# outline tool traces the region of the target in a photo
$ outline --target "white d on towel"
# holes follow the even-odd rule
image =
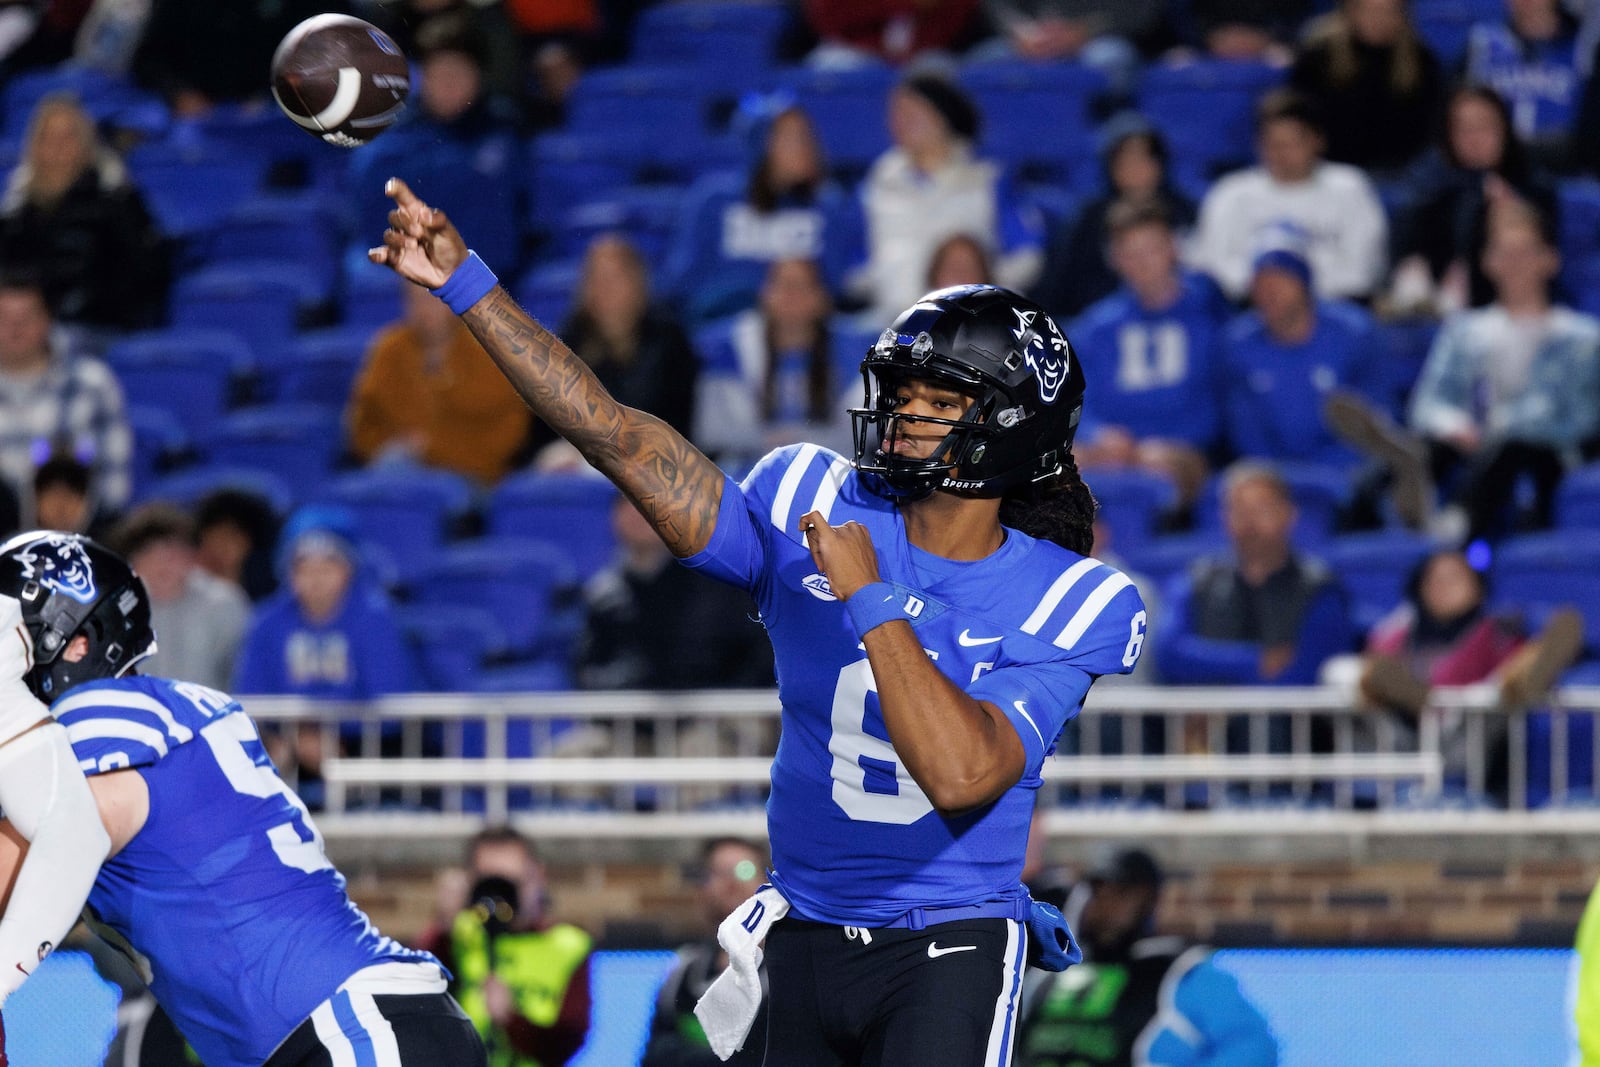
[[[760,1007],[762,992],[759,970],[763,957],[761,944],[772,924],[783,917],[789,909],[789,902],[774,888],[767,884],[719,924],[718,941],[729,957],[729,966],[707,989],[694,1008],[713,1051],[722,1060],[727,1060],[742,1047]]]

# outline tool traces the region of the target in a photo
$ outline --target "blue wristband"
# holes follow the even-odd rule
[[[899,619],[909,621],[902,604],[902,599],[896,588],[888,583],[880,581],[868,584],[857,590],[844,604],[859,636],[864,638],[869,631],[885,623]]]
[[[492,290],[498,283],[497,277],[475,252],[469,251],[469,257],[455,269],[443,284],[431,291],[446,303],[455,315],[463,314]]]

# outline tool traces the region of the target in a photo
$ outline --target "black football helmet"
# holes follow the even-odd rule
[[[48,531],[35,531],[17,535],[0,547],[0,593],[18,599],[34,647],[35,663],[23,681],[47,705],[75,686],[94,679],[122,676],[136,663],[157,651],[148,594],[140,579],[123,558],[86,536]],[[88,653],[76,663],[62,657],[72,638],[82,633],[88,640]]]
[[[898,499],[917,499],[937,490],[978,497],[1000,497],[1030,483],[1050,478],[1061,471],[1081,416],[1085,382],[1082,368],[1062,330],[1039,305],[1007,289],[971,284],[928,293],[886,329],[861,363],[866,393],[865,407],[852,409],[856,469],[876,477],[886,493]],[[961,419],[917,418],[916,422],[948,426],[947,436],[926,460],[894,454],[886,445],[907,417],[894,411],[897,387],[906,379],[922,379],[972,395],[974,402]]]

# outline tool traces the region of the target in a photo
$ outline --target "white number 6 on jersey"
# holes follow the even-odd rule
[[[829,747],[831,754],[832,799],[852,820],[908,826],[934,810],[933,805],[899,760],[891,743],[865,732],[866,699],[869,692],[877,692],[869,661],[864,659],[843,667],[839,675],[833,700]],[[861,761],[865,757],[892,766],[897,793],[869,792],[866,788],[867,772]]]

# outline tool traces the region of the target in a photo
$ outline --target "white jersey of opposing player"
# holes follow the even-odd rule
[[[13,597],[0,595],[0,745],[10,741],[49,716],[48,708],[29,690],[23,680],[34,664],[32,641],[24,624],[21,603]]]

